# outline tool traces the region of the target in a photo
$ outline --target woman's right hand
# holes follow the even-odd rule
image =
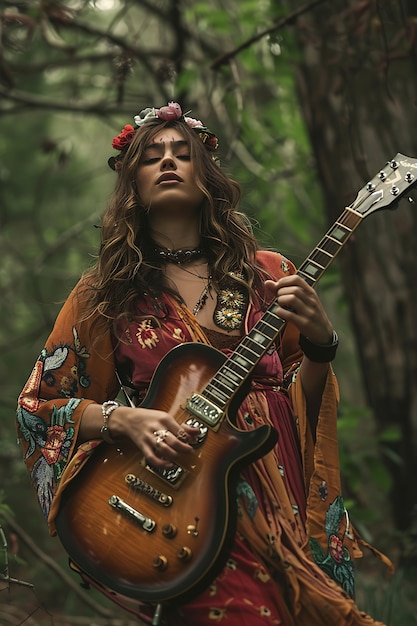
[[[193,442],[199,432],[194,428],[185,424],[179,424],[170,414],[160,410],[143,408],[135,408],[120,406],[112,412],[109,421],[109,428],[113,438],[124,436],[129,437],[142,453],[150,464],[162,469],[173,467],[178,455],[184,453],[190,453],[193,449],[189,442]]]
[[[173,466],[179,454],[189,453],[193,450],[192,445],[199,433],[197,429],[185,424],[179,424],[169,413],[155,409],[135,408],[121,405],[111,412],[108,422],[108,426],[113,439],[124,437],[130,438],[151,465],[161,469],[167,469]],[[101,437],[100,431],[103,424],[102,404],[91,403],[84,410],[78,434],[78,444],[91,439],[97,439]]]

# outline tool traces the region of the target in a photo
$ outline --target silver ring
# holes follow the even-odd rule
[[[156,438],[156,443],[159,444],[163,442],[164,442],[165,439],[169,432],[168,430],[158,430],[153,433]]]
[[[182,441],[183,442],[188,443],[189,439],[189,437],[188,435],[183,428],[180,428],[178,431],[176,436],[178,440]]]

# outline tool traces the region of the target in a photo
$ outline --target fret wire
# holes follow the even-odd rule
[[[316,248],[310,255],[310,260],[311,260],[319,265],[324,268],[325,267],[331,262],[332,256],[322,250],[318,248]]]
[[[277,305],[277,303],[275,299],[274,302],[270,305],[269,309],[265,312],[264,317],[261,319],[269,318],[273,318],[275,327],[275,330],[278,331],[279,329],[279,322],[282,326],[285,322],[274,312],[274,310]]]
[[[269,340],[273,340],[274,337],[277,331],[275,327],[270,324],[264,318],[260,320],[259,321],[259,325],[262,326],[264,333],[269,333],[265,336],[267,336]],[[272,335],[271,336],[270,331],[272,331]]]
[[[316,261],[310,256],[308,259],[308,261],[314,265],[316,265],[320,270],[324,270],[325,268],[326,267],[320,264]]]
[[[274,302],[267,311],[266,314],[267,315],[274,318],[276,321],[280,323],[276,330],[278,331],[281,326],[285,324],[285,321],[276,314],[273,310],[277,305],[277,301],[274,301]]]
[[[246,376],[243,376],[239,374],[233,370],[225,364],[220,370],[220,372],[227,378],[231,377],[230,378],[230,380],[236,379],[236,378],[240,380],[242,382]],[[231,362],[233,362],[231,358]]]
[[[209,384],[205,389],[201,395],[202,395],[212,401],[216,406],[220,406],[218,405],[219,399],[222,404],[219,408],[226,405],[230,398],[231,397],[223,395],[218,389]],[[209,390],[210,385],[213,389]]]
[[[352,229],[346,224],[338,220],[334,223],[333,227],[330,228],[331,231],[336,225],[345,229],[349,231],[350,232],[352,232]]]
[[[219,377],[219,376],[218,372],[209,384],[221,391],[220,387],[222,387],[229,393],[235,390],[227,384],[222,381]]]
[[[270,339],[259,329],[259,325],[257,324],[251,331],[248,336],[249,339],[257,345],[259,345],[259,343],[251,336],[259,333],[259,334],[264,336],[265,338]],[[263,322],[262,318],[258,321],[261,323]]]
[[[312,278],[310,275],[306,274],[300,270],[298,270],[296,274],[301,275],[304,280],[311,286],[312,286],[317,282],[318,278]]]
[[[247,336],[243,341],[241,345],[242,346],[239,346],[237,350],[239,354],[243,354],[243,350],[245,350],[255,355],[256,359],[257,359],[259,355],[246,345],[246,341],[250,338]],[[253,365],[254,365],[256,361],[251,362],[249,358],[247,356],[246,359]]]
[[[337,252],[342,247],[343,243],[332,237],[328,236],[326,238],[322,239],[322,240],[319,245],[324,247],[320,247],[320,251],[321,250],[327,254],[330,254],[332,259],[334,257]],[[328,249],[334,247],[332,246],[336,246],[335,251],[331,250],[328,252],[323,248],[325,247]]]
[[[331,260],[333,257],[333,255],[332,255],[324,249],[318,246],[317,245],[317,250],[320,251],[320,252],[325,254],[330,257]]]
[[[335,243],[339,246],[339,250],[343,245],[344,241],[341,241],[329,235],[328,234],[327,239]]]
[[[240,367],[244,368],[246,372],[247,372],[252,368],[255,363],[242,354],[241,350],[240,352],[234,354],[233,357],[234,362],[237,363]],[[244,362],[242,365],[242,361]]]

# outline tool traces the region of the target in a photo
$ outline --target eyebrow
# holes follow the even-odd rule
[[[145,146],[145,150],[154,149],[158,150],[163,150],[165,145],[165,143],[170,143],[173,148],[180,148],[185,146],[188,147],[188,143],[184,140],[176,140],[178,141],[164,142],[156,142]]]

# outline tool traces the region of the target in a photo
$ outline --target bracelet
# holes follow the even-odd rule
[[[109,418],[111,414],[114,410],[120,406],[119,402],[112,400],[102,403],[102,411],[104,422],[102,427],[100,431],[102,437],[105,442],[110,444],[114,444],[115,442],[111,436],[110,430],[108,424]]]
[[[306,357],[313,362],[322,363],[326,363],[330,362],[335,358],[339,342],[338,336],[335,330],[333,331],[332,342],[329,344],[316,344],[310,341],[308,338],[301,334],[299,340],[299,345]]]

